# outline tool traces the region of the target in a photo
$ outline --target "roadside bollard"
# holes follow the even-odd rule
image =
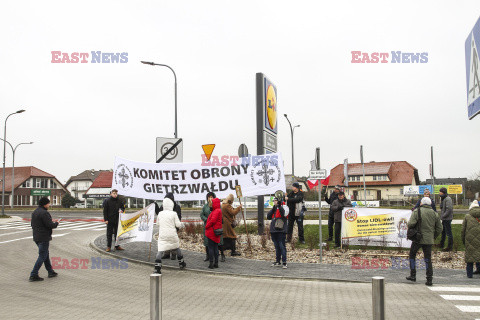
[[[162,275],[154,273],[150,275],[150,320],[162,320]]]
[[[385,281],[384,277],[372,277],[372,302],[373,320],[385,320]]]

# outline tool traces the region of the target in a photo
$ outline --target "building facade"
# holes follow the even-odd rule
[[[84,200],[84,196],[87,190],[89,189],[93,182],[98,176],[101,172],[108,171],[106,170],[97,170],[91,169],[93,170],[86,170],[79,174],[75,176],[70,177],[66,183],[65,186],[69,192],[71,196],[78,200]]]
[[[13,185],[14,191],[12,200],[12,168],[5,168],[5,205],[11,206],[12,202],[14,207],[30,206],[28,207],[38,206],[38,202],[41,197],[46,196],[50,199],[52,206],[61,206],[61,198],[67,193],[67,189],[63,186],[55,176],[32,166],[25,167],[14,167],[14,181]],[[3,169],[0,168],[0,176],[3,176]],[[2,189],[2,184],[0,184],[0,193]]]
[[[345,193],[349,199],[362,201],[366,199],[367,201],[382,200],[399,200],[403,199],[403,186],[416,185],[420,184],[418,170],[406,161],[393,161],[391,162],[370,162],[364,164],[365,170],[365,178],[366,194],[365,196],[363,185],[363,171],[361,163],[352,163],[348,165],[347,178],[344,174],[344,165],[340,164],[333,168],[330,173],[329,188],[339,185],[343,187]]]

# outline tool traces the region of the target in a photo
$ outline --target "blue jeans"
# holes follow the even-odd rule
[[[446,236],[448,239],[448,243],[447,247],[451,249],[453,246],[453,236],[451,226],[452,220],[442,220],[442,222],[443,228],[441,237],[440,246],[441,247],[443,248],[445,241]]]
[[[49,257],[49,241],[45,241],[43,242],[36,242],[37,245],[39,250],[39,255],[32,271],[31,272],[30,276],[37,276],[39,270],[44,263],[45,267],[49,274],[54,272]]]
[[[282,259],[282,263],[286,263],[287,258],[286,255],[286,247],[285,242],[286,238],[286,234],[282,232],[274,232],[276,233],[271,233],[271,237],[275,247],[276,255],[276,262],[280,264],[280,259]]]
[[[473,264],[475,263],[467,263],[466,267],[467,277],[471,278],[473,275]],[[475,265],[476,265],[476,269],[479,270],[480,270],[480,262],[476,262]]]

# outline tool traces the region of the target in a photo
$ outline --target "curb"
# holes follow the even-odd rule
[[[225,272],[217,272],[198,269],[187,268],[181,271],[185,271],[200,274],[204,274],[212,276],[227,276],[247,278],[262,279],[289,280],[311,281],[328,282],[355,283],[370,283],[370,281],[353,280],[341,279],[319,278],[303,278],[297,277],[275,276],[241,274]],[[104,251],[94,244],[94,240],[90,242],[90,247],[100,253],[106,255],[111,256],[118,259],[122,259],[138,264],[145,265],[153,267],[155,263],[125,257],[109,252]],[[179,268],[165,265],[162,265],[162,269],[175,270],[180,270]]]
[[[0,219],[0,225],[6,223],[17,221],[20,221],[24,219],[18,216],[12,216],[9,218],[4,218]]]

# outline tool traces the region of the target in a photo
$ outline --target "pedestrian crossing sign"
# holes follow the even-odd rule
[[[468,116],[470,120],[480,113],[480,62],[478,52],[480,37],[480,20],[479,18],[466,40],[465,47],[466,68],[467,100]]]

